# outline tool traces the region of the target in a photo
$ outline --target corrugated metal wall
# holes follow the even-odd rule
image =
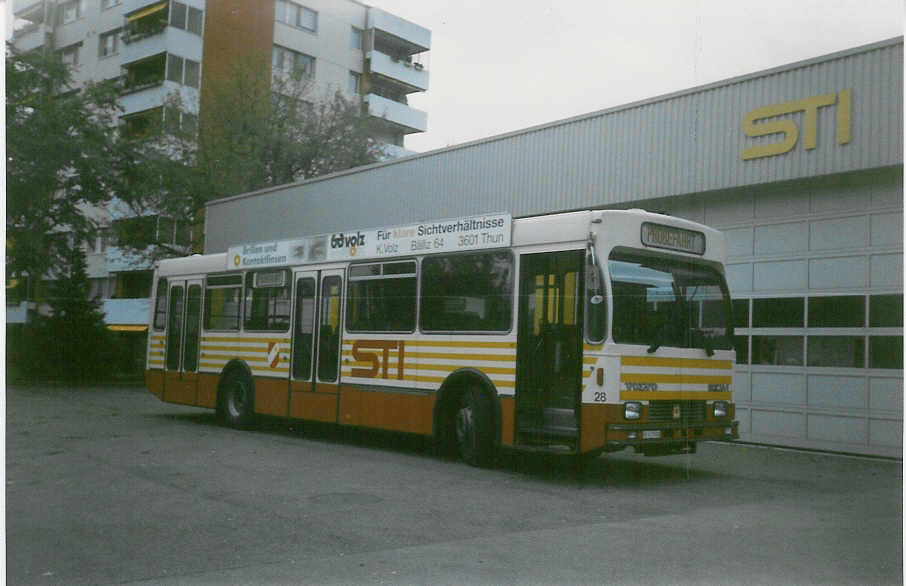
[[[903,164],[903,42],[900,38],[672,95],[343,174],[211,203],[206,214],[206,252],[221,252],[233,244],[368,227],[506,210],[517,217],[556,211],[618,205],[637,201]],[[836,144],[837,106],[818,108],[816,149],[803,149],[804,114],[800,112],[781,116],[797,122],[800,132],[799,143],[786,154],[743,161],[742,149],[778,141],[777,135],[751,139],[741,131],[744,115],[754,109],[846,89],[852,90],[851,139],[847,145]]]

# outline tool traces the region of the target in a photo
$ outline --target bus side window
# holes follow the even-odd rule
[[[204,316],[204,328],[207,330],[238,331],[240,327],[242,286],[242,275],[208,276],[205,291]]]
[[[427,257],[422,261],[420,321],[421,328],[427,332],[507,332],[511,328],[513,304],[514,262],[512,254],[506,250],[474,253],[460,253]]]
[[[156,330],[162,330],[166,327],[167,321],[167,291],[168,293],[167,278],[159,278],[157,284],[153,328]]]
[[[352,265],[349,269],[346,315],[346,329],[350,332],[411,332],[415,330],[416,316],[416,284],[417,266],[414,260]]]
[[[183,287],[174,285],[170,291],[169,318],[166,346],[166,369],[174,371],[179,370],[180,354],[183,332],[182,323],[184,307],[184,291]]]
[[[246,280],[245,321],[244,326],[245,330],[272,331],[287,331],[290,321],[291,293],[288,270],[278,270],[276,271],[261,271],[254,273],[247,273]]]
[[[295,341],[293,351],[293,377],[297,380],[307,380],[311,379],[313,340],[313,334],[315,286],[315,280],[311,278],[303,278],[298,281],[296,297],[296,312]]]
[[[318,379],[325,382],[334,382],[338,379],[340,334],[339,327],[340,322],[341,284],[340,276],[326,276],[322,282],[322,288],[318,348]]]

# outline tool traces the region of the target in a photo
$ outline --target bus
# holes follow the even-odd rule
[[[692,453],[699,441],[738,439],[732,382],[735,359],[730,299],[724,273],[725,240],[719,231],[683,219],[634,209],[578,211],[515,219],[504,213],[230,246],[226,252],[159,261],[154,278],[145,386],[162,401],[214,409],[221,423],[244,428],[260,415],[423,435],[470,465],[487,466],[500,450],[570,454],[585,458],[630,447],[644,455]]]

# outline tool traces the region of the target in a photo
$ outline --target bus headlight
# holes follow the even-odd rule
[[[720,418],[727,417],[729,413],[729,404],[725,401],[715,401],[713,404],[713,416],[716,418]]]
[[[624,404],[624,418],[628,420],[636,420],[641,418],[642,408],[641,403],[635,402],[628,402]]]

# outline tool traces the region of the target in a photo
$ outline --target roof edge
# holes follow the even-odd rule
[[[876,50],[904,44],[903,35],[770,68],[672,92],[620,105],[508,132],[395,159],[391,161],[379,162],[297,182],[274,186],[255,191],[212,200],[205,203],[206,207],[255,196],[295,186],[302,186],[397,164],[450,152],[540,131],[555,127],[673,99],[780,73]]]

